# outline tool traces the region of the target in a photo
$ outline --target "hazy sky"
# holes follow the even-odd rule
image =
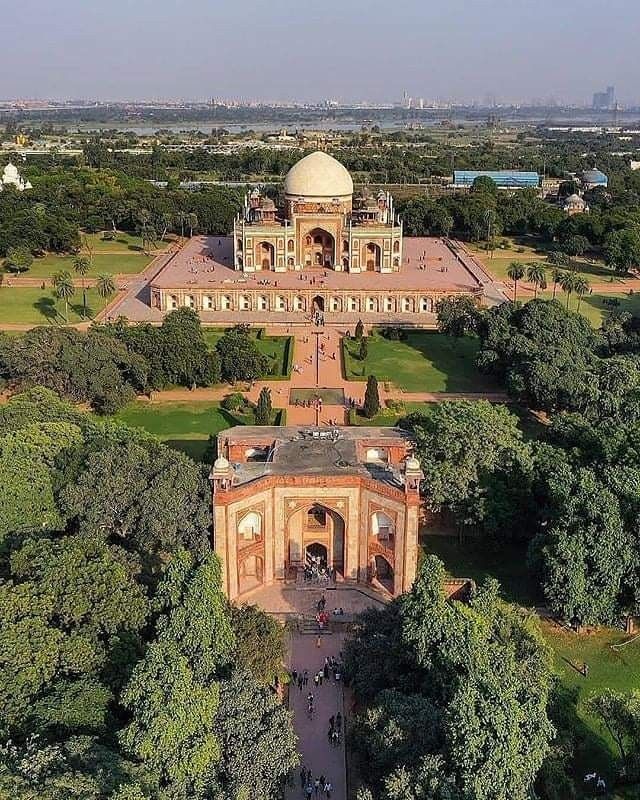
[[[302,99],[374,100],[399,99],[406,88],[410,95],[429,99],[482,100],[489,93],[501,100],[553,96],[568,101],[590,101],[592,92],[613,83],[623,104],[640,100],[640,0],[297,0],[15,0],[1,0],[0,97],[99,98],[103,99],[236,97],[271,100]]]

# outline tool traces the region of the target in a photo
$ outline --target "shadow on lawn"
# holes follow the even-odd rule
[[[482,373],[477,367],[475,361],[479,348],[479,342],[477,338],[469,336],[457,338],[434,332],[408,333],[404,342],[444,376],[444,392],[468,392],[501,391],[501,387],[489,376]]]
[[[584,776],[595,772],[604,778],[608,787],[613,787],[618,771],[618,764],[606,741],[592,729],[588,727],[578,714],[578,705],[580,701],[580,691],[575,687],[567,687],[558,682],[552,692],[549,705],[549,716],[556,730],[555,744],[569,754],[566,766],[568,774],[573,778],[577,797],[590,797],[594,796],[589,784],[585,784]]]
[[[84,313],[85,309],[81,301],[80,303],[74,303],[69,305],[70,310],[72,310],[81,320],[85,317]],[[92,319],[95,315],[95,310],[87,303],[86,312],[86,320]]]
[[[36,301],[32,306],[50,322],[57,321],[61,318],[55,304],[55,300],[51,297],[43,296]]]

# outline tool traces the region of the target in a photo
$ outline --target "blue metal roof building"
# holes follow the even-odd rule
[[[485,176],[491,178],[499,188],[538,188],[540,181],[540,177],[538,173],[534,172],[511,170],[500,170],[496,171],[484,170],[454,170],[454,185],[464,187],[471,187],[475,179],[481,176]]]
[[[608,185],[608,176],[599,170],[597,169],[583,171],[581,178],[584,185],[588,188],[602,187],[606,188]]]

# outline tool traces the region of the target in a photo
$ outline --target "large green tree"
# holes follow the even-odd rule
[[[422,488],[427,503],[435,510],[447,508],[459,515],[460,520],[469,522],[481,519],[483,511],[482,504],[488,477],[498,470],[508,474],[519,463],[526,463],[528,456],[518,425],[518,419],[507,408],[484,401],[457,401],[434,404],[427,415],[417,412],[408,416],[401,424],[411,432],[416,442],[416,450],[425,475]]]
[[[234,383],[238,381],[253,381],[263,377],[267,374],[268,366],[268,357],[260,352],[247,326],[237,326],[225,332],[215,346],[219,356],[222,376],[224,380]]]
[[[64,487],[60,494],[60,504],[64,514],[75,520],[83,534],[103,537],[116,542],[123,542],[149,556],[181,546],[200,552],[206,550],[210,516],[208,487],[202,469],[181,453],[151,442],[144,446],[133,442],[114,442],[87,454],[77,479]]]
[[[233,645],[233,634],[225,599],[220,586],[220,568],[216,556],[210,552],[199,564],[188,552],[180,550],[169,565],[157,592],[157,605],[161,612],[156,623],[156,639],[136,667],[122,697],[122,703],[131,711],[132,719],[120,736],[126,750],[141,761],[154,777],[159,788],[179,796],[204,797],[216,784],[215,767],[221,756],[221,750],[215,726],[220,697],[220,680],[223,669],[229,666]]]
[[[104,681],[110,665],[121,664],[122,643],[142,628],[149,611],[145,592],[135,580],[136,563],[118,548],[80,536],[28,541],[11,556],[10,580],[0,584],[0,640],[2,644],[0,695],[0,722],[4,733],[23,733],[29,730],[104,731],[113,690],[117,685],[118,679],[110,686]]]
[[[526,800],[530,795],[535,777],[547,753],[553,730],[547,716],[552,659],[532,617],[500,600],[495,583],[484,585],[469,604],[447,600],[443,590],[444,567],[434,556],[425,557],[412,590],[385,610],[364,617],[353,641],[347,645],[346,659],[357,696],[368,704],[357,718],[354,743],[358,751],[367,761],[367,781],[373,798],[473,798],[477,800]],[[376,662],[365,662],[373,647],[383,651],[388,653]],[[392,618],[389,625],[379,619],[388,615]]]

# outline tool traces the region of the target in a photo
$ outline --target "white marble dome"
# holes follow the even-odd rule
[[[419,472],[421,469],[421,465],[419,460],[413,456],[409,456],[406,460],[405,465],[406,470],[412,472]]]
[[[214,463],[214,470],[219,471],[223,471],[228,469],[230,465],[228,460],[223,456],[219,456]]]
[[[309,198],[315,198],[327,200],[349,197],[353,194],[353,181],[347,169],[336,159],[324,152],[317,151],[303,158],[292,167],[285,178],[284,187],[285,194],[290,197]]]

